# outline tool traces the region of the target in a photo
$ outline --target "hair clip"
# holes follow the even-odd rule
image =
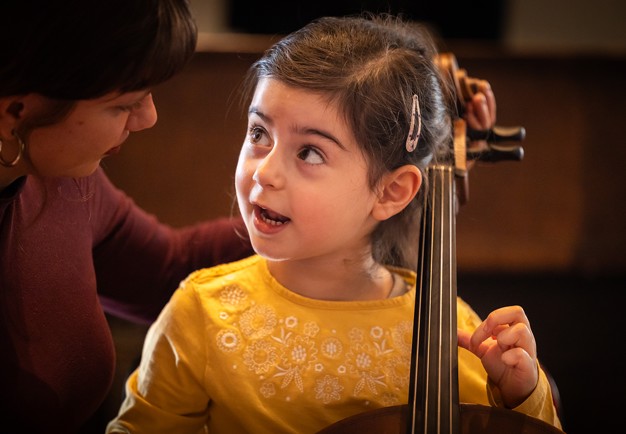
[[[412,100],[411,122],[409,131],[406,142],[406,151],[411,152],[415,150],[421,133],[422,124],[421,119],[421,111],[417,94],[414,94]]]

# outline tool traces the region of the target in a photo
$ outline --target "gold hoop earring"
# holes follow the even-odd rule
[[[19,147],[18,149],[18,153],[14,159],[10,161],[6,161],[2,155],[2,149],[3,143],[0,138],[0,164],[5,167],[10,168],[15,166],[19,161],[25,149],[25,145],[22,139],[14,131],[13,135],[16,139],[18,143]]]

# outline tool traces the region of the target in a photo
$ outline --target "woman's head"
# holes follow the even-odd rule
[[[183,68],[195,51],[196,27],[191,15],[187,0],[3,0],[0,4],[0,16],[4,17],[0,30],[2,46],[0,61],[0,136],[4,154],[12,156],[23,150],[22,169],[16,168],[13,172],[24,171],[25,164],[31,167],[25,172],[43,175],[83,176],[96,167],[103,153],[111,153],[124,140],[128,133],[152,126],[157,119],[151,97],[147,92],[150,88],[170,78]],[[71,149],[57,149],[57,141],[69,147],[76,137],[65,136],[66,131],[75,131],[72,121],[81,127],[83,136],[95,138]],[[64,151],[70,158],[55,164],[53,159],[42,157],[42,149],[55,157]],[[47,137],[53,137],[56,141],[43,143]],[[94,136],[102,129],[108,134]]]
[[[405,165],[414,165],[423,170],[438,149],[449,143],[451,133],[447,92],[442,86],[438,70],[433,61],[436,52],[433,42],[424,28],[387,16],[364,18],[324,18],[310,24],[286,37],[271,48],[251,68],[247,83],[248,95],[262,77],[270,77],[291,86],[319,93],[338,106],[355,137],[369,166],[368,182],[373,190],[383,175]],[[404,211],[379,224],[372,237],[374,258],[382,262],[410,266],[414,256],[410,251],[416,248],[416,238],[412,235],[419,221],[418,214],[421,202],[419,194]],[[411,122],[413,95],[417,95],[421,111],[422,128],[417,147],[414,152],[408,152],[405,145]]]
[[[33,93],[57,100],[71,100],[92,99],[114,91],[126,92],[145,89],[165,81],[179,71],[194,52],[196,40],[196,28],[186,0],[107,0],[97,1],[75,0],[3,0],[0,4],[0,13],[3,23],[0,27],[0,40],[3,46],[0,59],[0,97]]]

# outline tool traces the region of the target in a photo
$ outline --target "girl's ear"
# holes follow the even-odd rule
[[[381,221],[385,220],[402,211],[413,199],[416,195],[422,183],[422,175],[419,169],[413,165],[404,165],[384,176],[380,185],[380,193],[372,211],[372,215],[376,220]]]

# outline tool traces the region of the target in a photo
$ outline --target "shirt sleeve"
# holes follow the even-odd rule
[[[103,306],[108,313],[137,322],[150,322],[154,320],[170,297],[173,291],[186,276],[195,270],[241,259],[253,253],[245,233],[245,227],[240,219],[221,218],[182,228],[173,228],[158,221],[156,217],[142,210],[127,195],[114,187],[100,168],[95,175],[91,211],[94,236],[93,254],[99,295]]]
[[[157,320],[151,327],[146,337],[140,367],[128,378],[126,386],[126,397],[120,409],[118,416],[109,423],[106,433],[156,434],[164,433],[196,434],[203,431],[208,415],[209,398],[204,389],[203,384],[207,360],[206,347],[202,339],[205,335],[202,309],[194,290],[182,289],[176,292]]]
[[[548,378],[538,363],[539,379],[536,388],[526,400],[518,406],[511,410],[520,412],[544,421],[560,429],[562,426],[552,399],[551,390]],[[502,408],[505,408],[499,394],[498,388],[490,381],[488,381],[488,394],[491,405]]]

